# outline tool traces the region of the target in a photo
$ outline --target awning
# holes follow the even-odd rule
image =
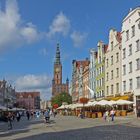
[[[124,96],[112,97],[108,97],[104,99],[109,100],[111,100],[116,101],[121,99],[124,100],[129,100],[129,99],[131,95],[122,95]]]

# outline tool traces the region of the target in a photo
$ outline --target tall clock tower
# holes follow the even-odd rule
[[[67,78],[66,83],[62,83],[62,65],[60,59],[60,53],[59,44],[57,44],[56,53],[54,65],[53,79],[52,82],[52,96],[55,96],[61,93],[68,93],[69,85],[69,81]]]
[[[59,44],[57,44],[56,55],[54,65],[54,83],[57,84],[62,84],[62,65],[60,59],[60,53]]]

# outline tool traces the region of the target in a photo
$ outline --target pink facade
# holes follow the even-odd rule
[[[29,110],[34,109],[39,109],[40,107],[40,93],[38,92],[19,92],[15,95],[17,95],[17,100],[18,106]]]

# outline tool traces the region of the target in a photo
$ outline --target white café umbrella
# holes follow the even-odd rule
[[[61,105],[61,106],[56,109],[64,109],[65,107],[65,105]]]
[[[93,106],[98,102],[96,101],[92,101],[94,102],[89,101],[86,105],[85,103],[85,107]]]
[[[115,103],[117,102],[112,100],[110,101],[109,102],[113,105],[117,104]]]
[[[132,103],[134,102],[130,101],[120,99],[116,101],[116,104],[119,105],[127,105],[134,104]]]
[[[98,102],[94,105],[99,105],[103,106],[107,105],[112,106],[112,103],[110,101],[104,100],[102,100]]]

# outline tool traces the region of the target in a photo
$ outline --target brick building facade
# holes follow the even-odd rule
[[[16,94],[17,98],[17,102],[19,107],[31,110],[34,109],[40,109],[40,92],[17,92]]]

